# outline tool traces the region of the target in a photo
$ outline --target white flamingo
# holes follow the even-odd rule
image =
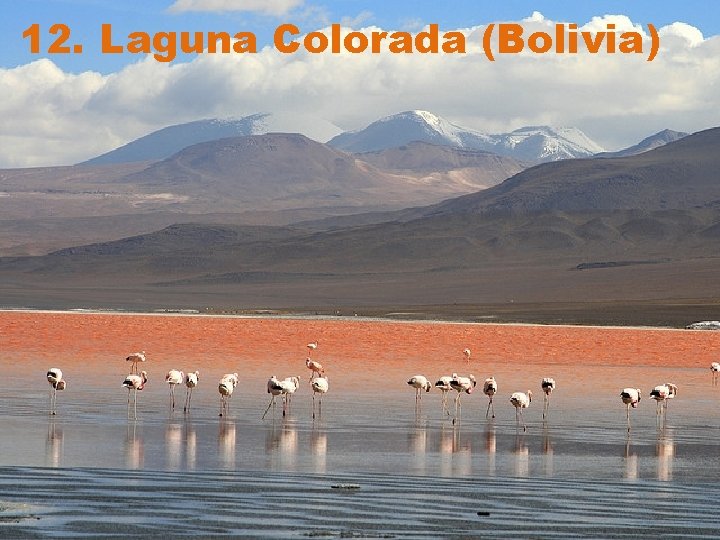
[[[131,373],[138,373],[138,363],[142,362],[146,362],[146,356],[144,351],[139,352],[135,352],[126,357],[126,361],[131,362]]]
[[[50,387],[50,415],[56,415],[56,408],[57,390],[64,390],[66,387],[66,382],[63,378],[62,370],[58,368],[50,368],[47,372],[46,376]]]
[[[175,410],[175,400],[174,391],[177,384],[183,384],[185,378],[185,374],[179,370],[171,369],[166,375],[165,380],[170,386],[171,410]]]
[[[546,419],[549,411],[550,395],[556,387],[555,379],[548,377],[542,379],[541,383],[541,387],[544,393],[543,419]]]
[[[412,387],[416,390],[415,398],[416,400],[416,404],[420,402],[422,398],[421,393],[422,391],[429,392],[432,386],[428,379],[422,375],[415,375],[408,380],[407,384]]]
[[[315,418],[315,397],[317,393],[319,395],[318,414],[321,417],[322,403],[322,396],[328,392],[329,386],[329,382],[327,377],[318,377],[312,380],[311,384],[313,392],[313,413],[312,417]]]
[[[306,360],[306,367],[311,370],[310,382],[315,376],[324,376],[324,370],[323,366],[319,362],[311,360],[309,356]]]
[[[146,371],[142,371],[140,374],[132,373],[127,375],[123,382],[123,386],[128,389],[128,397],[127,406],[128,418],[130,415],[130,392],[133,391],[134,399],[134,419],[137,420],[137,392],[143,390],[148,380]]]
[[[711,374],[712,372],[712,377],[713,385],[717,385],[718,383],[718,377],[720,374],[720,362],[712,362],[710,366]]]
[[[317,349],[318,345],[318,341],[316,339],[316,341],[308,343],[307,346],[308,350],[308,354],[309,356],[312,352],[313,351]]]
[[[650,393],[650,397],[656,400],[657,405],[656,410],[656,417],[659,422],[660,417],[665,417],[669,400],[674,398],[677,393],[677,386],[673,383],[664,383],[653,388],[653,389]]]
[[[441,376],[436,382],[434,386],[442,392],[442,397],[441,402],[443,410],[450,417],[450,412],[448,406],[448,393],[452,388],[449,382],[452,380],[452,376]]]
[[[512,404],[516,410],[516,423],[517,425],[521,420],[523,425],[523,430],[526,431],[527,427],[525,423],[522,410],[528,408],[531,402],[532,398],[532,394],[531,390],[527,390],[527,394],[520,392],[516,392],[512,394],[510,400]]]
[[[194,371],[196,372],[189,373],[185,376],[186,396],[184,408],[184,412],[188,412],[190,407],[190,403],[193,389],[197,386],[199,379],[199,371]]]
[[[238,383],[238,373],[229,373],[222,376],[219,383],[218,388],[221,398],[221,406],[219,416],[227,415],[229,411],[229,401]]]
[[[493,396],[497,393],[498,387],[495,378],[491,376],[484,381],[483,388],[483,393],[489,397],[489,401],[486,413],[486,418],[487,420],[490,411],[492,408],[492,418],[495,418],[495,413],[493,401]]]
[[[627,426],[628,433],[631,429],[630,416],[630,407],[636,408],[641,399],[641,390],[634,388],[624,388],[620,394],[622,401],[626,406]]]
[[[471,354],[471,350],[469,348],[465,348],[463,351],[463,354],[468,364],[470,363]]]
[[[460,409],[461,411],[460,398],[462,393],[466,393],[468,394],[472,393],[476,385],[476,378],[471,374],[467,377],[460,376],[456,373],[453,373],[450,385],[452,389],[456,390],[457,394],[455,401],[455,417],[453,420],[453,424],[459,421]]]
[[[274,375],[268,379],[267,384],[267,393],[271,394],[271,400],[262,417],[263,420],[272,406],[273,409],[273,415],[274,417],[275,403],[275,398],[284,394],[285,389],[280,380]]]
[[[285,378],[283,381],[280,381],[280,385],[283,386],[284,392],[284,400],[283,417],[289,411],[292,395],[296,392],[299,387],[300,383],[299,377],[295,376]]]

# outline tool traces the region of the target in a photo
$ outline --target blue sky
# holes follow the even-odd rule
[[[662,2],[658,0],[526,0],[458,1],[265,0],[2,0],[3,14],[0,25],[0,167],[71,164],[98,155],[164,126],[210,117],[239,117],[259,112],[307,114],[340,130],[358,129],[383,116],[411,109],[425,109],[461,126],[489,133],[505,132],[528,125],[574,126],[609,151],[625,147],[665,128],[691,132],[720,125],[720,2],[705,0]],[[425,24],[436,23],[444,30],[461,30],[474,45],[487,23],[516,20],[532,30],[546,30],[556,22],[573,22],[593,32],[611,22],[621,28],[645,31],[648,22],[660,29],[662,48],[656,60],[618,55],[516,55],[490,64],[476,49],[463,56],[370,54],[358,55],[303,54],[281,55],[271,48],[254,55],[189,55],[164,65],[142,55],[100,53],[100,27],[110,22],[116,42],[125,43],[128,31],[252,31],[264,46],[279,23],[294,23],[305,33],[338,22],[358,30],[372,25],[387,30],[419,31]],[[82,55],[32,54],[22,32],[32,24],[40,25],[42,50],[50,43],[49,28],[52,23],[66,23],[72,32],[68,44],[83,43]],[[526,21],[535,11],[543,15]]]

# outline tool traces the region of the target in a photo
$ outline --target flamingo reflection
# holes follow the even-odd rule
[[[219,425],[218,444],[218,454],[220,466],[227,469],[235,469],[236,429],[235,422],[225,419],[220,421]]]
[[[638,479],[638,453],[632,448],[630,432],[628,433],[626,439],[624,455],[625,461],[625,479]]]
[[[663,431],[659,436],[656,445],[657,467],[657,480],[666,481],[672,480],[673,466],[675,451],[674,439]]]
[[[327,443],[327,433],[313,429],[311,433],[311,450],[313,459],[315,473],[326,473]]]
[[[144,458],[144,446],[142,436],[137,431],[138,427],[136,423],[132,423],[127,426],[125,445],[125,452],[126,468],[135,470],[143,468]]]
[[[529,450],[525,440],[524,434],[516,433],[515,442],[513,453],[515,456],[515,477],[527,477],[529,473]]]
[[[48,425],[48,429],[46,441],[46,464],[50,467],[59,467],[62,461],[63,449],[63,431],[62,426],[58,426],[54,421],[50,421]]]
[[[182,427],[180,423],[173,422],[166,425],[165,434],[165,447],[166,465],[169,470],[180,470],[182,467]]]

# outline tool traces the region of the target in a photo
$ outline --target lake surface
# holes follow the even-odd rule
[[[381,537],[480,537],[597,538],[655,536],[686,538],[717,537],[720,520],[720,387],[713,385],[709,368],[720,343],[714,332],[323,320],[299,320],[0,312],[0,413],[0,537],[156,536]],[[451,417],[442,411],[439,392],[423,393],[419,407],[405,380],[419,372],[434,378],[454,372],[498,379],[495,420],[484,418],[488,400],[479,389],[461,398],[461,413],[454,424],[454,392],[450,393]],[[126,390],[120,385],[130,366],[123,359],[134,350],[147,351],[148,386],[138,396],[138,420],[128,419]],[[305,344],[317,339],[320,347],[311,354],[326,366],[331,386],[314,420]],[[184,387],[176,390],[177,410],[171,411],[164,373],[172,367],[201,373],[189,414],[183,413]],[[261,419],[270,399],[264,385],[272,375],[301,377],[301,386],[284,418],[281,404]],[[47,368],[62,367],[69,387],[58,395],[58,415],[48,415]],[[226,417],[219,417],[218,380],[223,373],[236,371],[241,376]],[[649,389],[663,382],[675,382],[680,390],[659,422]],[[516,423],[510,393],[531,389],[535,395],[526,413],[527,431]],[[627,385],[643,390],[628,434],[620,390]],[[547,420],[543,422],[540,380],[549,375],[557,381]],[[465,346],[474,350],[469,365],[461,355]]]

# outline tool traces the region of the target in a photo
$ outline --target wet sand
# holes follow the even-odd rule
[[[711,509],[720,502],[720,440],[719,387],[713,386],[708,364],[717,358],[720,333],[653,329],[392,322],[322,319],[281,319],[20,312],[0,312],[0,364],[4,377],[0,399],[0,537],[103,535],[181,535],[189,525],[197,534],[287,537],[419,537],[458,536],[625,537],[664,532],[686,537],[712,537],[720,523]],[[406,378],[422,372],[432,379],[454,371],[482,378],[494,374],[499,383],[496,420],[485,420],[487,399],[480,390],[461,398],[462,409],[456,425],[441,409],[439,392],[425,393],[418,408]],[[120,385],[130,366],[123,360],[131,351],[146,350],[149,385],[139,396],[138,421],[127,419],[126,392]],[[165,372],[171,368],[202,372],[190,414],[170,411]],[[271,376],[300,375],[302,383],[285,418],[279,409],[260,419],[269,401],[264,382]],[[326,365],[331,387],[319,416],[313,420],[305,344],[320,341],[312,356]],[[661,382],[676,382],[680,390],[660,423],[648,390]],[[46,369],[61,366],[69,385],[58,397],[58,415],[49,417]],[[228,417],[219,418],[218,378],[225,372],[241,374]],[[644,399],[632,414],[633,429],[628,435],[619,390],[625,386],[641,387]],[[525,413],[528,430],[517,427],[509,393],[532,388],[536,398]],[[558,383],[547,421],[541,419],[540,378],[552,375]],[[461,355],[465,346],[474,351],[469,365]]]

